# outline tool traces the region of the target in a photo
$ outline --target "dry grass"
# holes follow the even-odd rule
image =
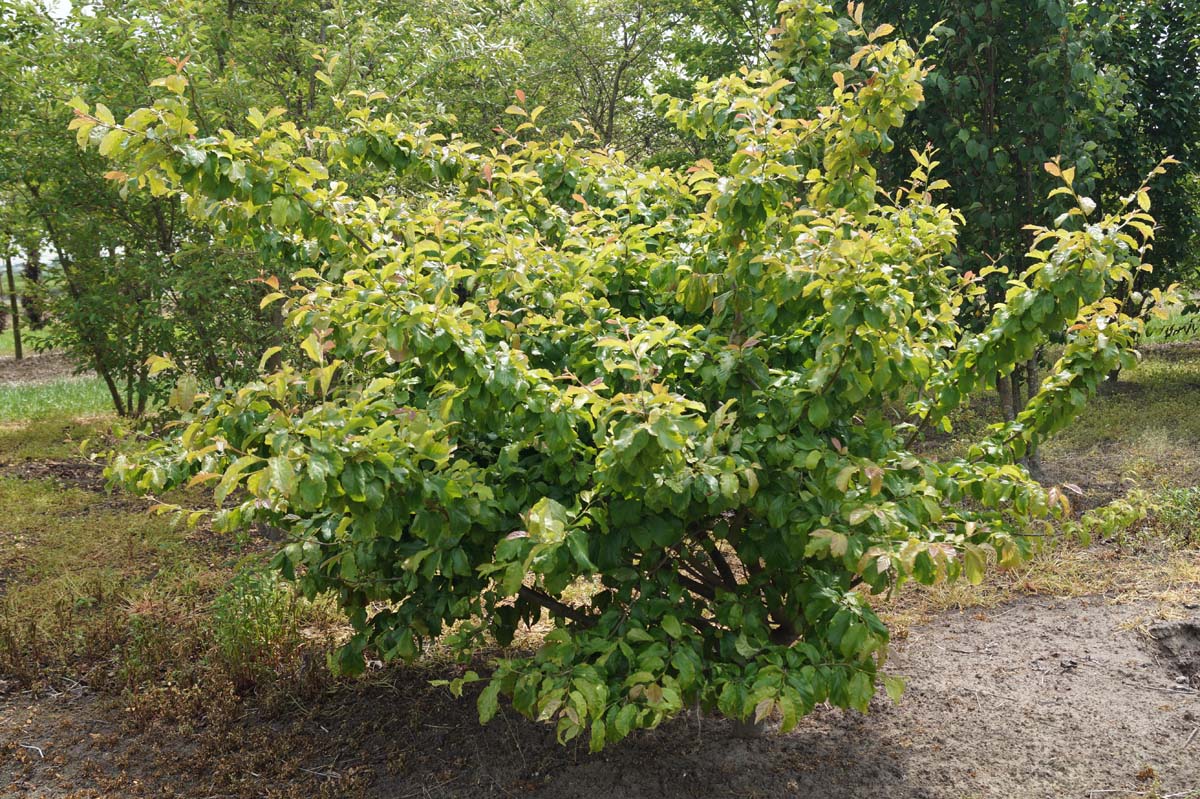
[[[79,441],[103,433],[107,420],[74,423],[42,420],[0,430],[0,566],[0,690],[6,681],[36,690],[82,684],[94,690],[124,695],[131,720],[214,718],[234,709],[239,696],[252,692],[290,702],[328,681],[322,655],[341,624],[328,602],[305,603],[263,570],[272,544],[248,535],[238,538],[183,528],[168,518],[149,514],[146,501],[105,491],[98,467],[78,455]]]
[[[1107,507],[1116,500],[1130,522],[1089,547],[1068,536],[1052,541],[1020,568],[992,571],[979,587],[963,582],[930,586],[906,585],[893,597],[874,600],[898,640],[910,629],[945,611],[992,608],[1022,596],[1037,595],[1061,598],[1097,597],[1112,603],[1152,602],[1160,619],[1188,614],[1200,599],[1200,415],[1194,412],[1200,396],[1200,345],[1148,346],[1139,365],[1123,374],[1115,390],[1095,398],[1073,425],[1042,448],[1041,459],[1047,481],[1077,485],[1085,494],[1076,501],[1078,511]],[[929,445],[932,452],[949,455],[996,418],[999,406],[991,395],[979,397],[954,417],[955,436],[935,438]]]
[[[1200,601],[1200,550],[1189,548],[1180,549],[1165,541],[1158,546],[1129,549],[1107,544],[1083,547],[1073,543],[1062,542],[1045,548],[1018,568],[991,571],[983,583],[975,587],[964,581],[926,586],[906,584],[893,599],[879,598],[874,601],[897,641],[903,639],[911,627],[927,623],[938,614],[950,611],[994,608],[1023,596],[1035,595],[1062,599],[1092,597],[1118,604],[1153,602],[1156,618],[1179,618],[1185,615],[1185,606]]]

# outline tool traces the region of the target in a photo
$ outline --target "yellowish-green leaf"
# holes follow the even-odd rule
[[[315,334],[311,334],[301,342],[301,348],[309,357],[312,361],[319,364],[323,363],[323,355],[321,342]]]
[[[127,136],[124,131],[117,129],[112,129],[103,137],[98,147],[99,153],[103,156],[108,157],[116,153]]]

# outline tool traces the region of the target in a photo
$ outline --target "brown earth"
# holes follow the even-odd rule
[[[1100,598],[1063,601],[1034,596],[989,610],[948,613],[915,628],[895,648],[888,670],[909,677],[909,688],[899,706],[879,698],[868,716],[821,708],[790,734],[748,739],[734,737],[729,722],[687,716],[591,756],[584,745],[558,746],[549,730],[506,711],[484,728],[477,724],[473,702],[428,686],[429,672],[394,668],[269,714],[256,701],[243,701],[224,719],[207,723],[158,721],[140,727],[132,710],[77,686],[52,696],[0,696],[0,797],[512,797],[762,797],[934,799],[1029,799],[1151,797],[1200,798],[1200,679],[1188,680],[1197,664],[1176,664],[1148,631],[1161,605],[1111,604]],[[1175,609],[1200,618],[1200,610]]]
[[[27,354],[21,361],[11,357],[0,358],[0,385],[35,384],[49,382],[78,374],[76,368],[65,355],[59,353]]]

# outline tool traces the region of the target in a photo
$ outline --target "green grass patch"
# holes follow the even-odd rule
[[[1146,345],[1143,360],[1133,368],[1122,372],[1115,386],[1105,387],[1067,428],[1057,433],[1039,448],[1046,481],[1053,484],[1071,483],[1082,487],[1087,495],[1086,507],[1113,499],[1136,487],[1152,490],[1200,485],[1200,415],[1194,411],[1200,399],[1200,347],[1186,344]],[[994,390],[974,394],[969,405],[952,413],[953,434],[933,434],[924,446],[940,457],[962,456],[966,443],[985,435],[985,427],[1000,420],[1000,406]]]
[[[266,550],[205,530],[188,529],[171,518],[149,512],[148,504],[120,494],[107,494],[69,470],[64,477],[33,478],[22,469],[0,478],[0,505],[6,512],[0,531],[0,671],[26,685],[52,684],[61,677],[83,680],[95,688],[147,697],[146,717],[159,713],[202,714],[213,693],[232,696],[260,685],[285,687],[305,652],[300,627],[330,617],[330,609],[299,600],[275,575],[262,571]],[[187,706],[159,706],[162,691]]]
[[[0,423],[51,417],[58,418],[101,414],[111,411],[111,398],[102,380],[97,377],[73,377],[38,383],[0,385]]]
[[[1114,498],[1138,487],[1150,491],[1200,485],[1200,416],[1195,410],[1200,397],[1200,349],[1181,345],[1146,350],[1146,358],[1135,368],[1123,372],[1115,386],[1093,398],[1082,414],[1067,428],[1044,445],[1042,454],[1051,482],[1077,484],[1094,497],[1091,502]]]
[[[31,460],[58,461],[81,458],[82,454],[80,447],[86,441],[96,441],[108,434],[113,417],[97,417],[86,421],[57,418],[45,418],[0,424],[0,466]]]
[[[92,689],[124,694],[137,719],[206,716],[235,709],[237,695],[262,690],[275,699],[316,688],[328,673],[309,664],[323,660],[323,629],[339,635],[341,620],[328,601],[305,602],[264,566],[277,544],[260,538],[217,534],[203,525],[191,529],[172,517],[152,513],[149,502],[104,487],[99,465],[87,462],[79,451],[82,440],[102,441],[109,435],[112,416],[81,421],[46,417],[0,425],[0,602],[0,673],[26,686],[55,684],[64,678],[86,682]]]
[[[1096,396],[1076,421],[1056,437],[1056,442],[1074,449],[1084,449],[1103,444],[1123,444],[1136,448],[1141,441],[1165,436],[1177,442],[1192,444],[1200,442],[1200,415],[1195,412],[1200,393],[1200,350],[1164,351],[1148,354],[1135,368],[1123,372],[1114,390]]]
[[[179,535],[162,521],[147,514],[143,507],[104,503],[104,494],[61,485],[56,479],[0,478],[0,506],[6,509],[3,529],[0,533],[0,574],[5,575],[0,613],[0,668],[32,684],[79,660],[96,661],[109,655],[120,643],[125,599],[164,565],[186,562]]]
[[[13,357],[15,353],[15,347],[14,336],[11,324],[6,324],[6,329],[0,333],[0,357]],[[23,354],[28,355],[37,351],[35,346],[45,334],[22,327],[22,334]]]

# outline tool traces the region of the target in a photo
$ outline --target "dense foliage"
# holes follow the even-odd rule
[[[1138,326],[1105,293],[1132,280],[1153,228],[1144,187],[1116,214],[1097,216],[1094,202],[1073,192],[1075,169],[1047,163],[1071,209],[1035,232],[1027,266],[977,333],[963,329],[959,311],[981,288],[947,264],[963,220],[941,202],[931,154],[913,151],[913,174],[900,186],[880,186],[872,161],[922,99],[927,67],[889,25],[863,29],[861,5],[843,20],[814,0],[786,0],[765,66],[701,84],[693,99],[666,101],[668,119],[687,135],[733,143],[727,164],[700,161],[682,170],[641,168],[585,137],[539,135],[540,108],[512,105],[503,141],[491,148],[440,133],[384,95],[348,94],[338,120],[302,129],[281,110],[251,111],[241,128],[200,136],[183,63],[162,81],[163,97],[119,120],[105,107],[77,102],[76,135],[119,163],[112,176],[127,190],[175,199],[231,246],[270,250],[292,275],[262,301],[280,305],[301,352],[292,358],[265,352],[259,378],[239,387],[202,393],[185,373],[175,395],[181,423],[146,454],[116,459],[112,475],[144,491],[211,481],[224,529],[264,520],[293,534],[275,563],[308,594],[334,594],[356,631],[336,660],[347,672],[362,668],[366,651],[409,660],[439,637],[464,656],[512,639],[517,626],[547,616],[553,626],[536,651],[501,660],[478,699],[485,720],[504,693],[528,716],[555,722],[563,741],[587,732],[595,749],[698,703],[742,720],[780,713],[785,730],[821,701],[865,710],[885,662],[888,635],[866,598],[910,580],[979,579],[990,554],[1011,565],[1029,549],[1031,525],[1066,503],[1013,463],[1029,447],[1067,422],[1106,373],[1124,359]],[[932,461],[914,447],[975,389],[1010,371],[1053,333],[1066,343],[1048,378],[1016,420],[991,427],[962,459]],[[833,37],[856,44],[845,63],[831,62]],[[830,98],[800,117],[801,98]]]
[[[1155,182],[1155,216],[1160,228],[1154,247],[1155,270],[1143,274],[1140,284],[1165,286],[1181,280],[1194,288],[1200,268],[1200,112],[1200,6],[1180,0],[1152,0],[1146,3],[1129,0],[1105,0],[1081,5],[1080,11],[1095,40],[1092,49],[1102,74],[1117,86],[1109,95],[1111,99],[1093,118],[1092,127],[1100,127],[1107,157],[1097,160],[1097,193],[1100,204],[1116,203],[1133,180],[1167,154],[1183,163]]]
[[[191,115],[201,138],[225,129],[245,134],[248,109],[282,107],[297,126],[339,125],[336,99],[354,88],[388,95],[371,103],[377,113],[420,111],[432,130],[491,145],[503,139],[496,126],[517,90],[543,110],[537,124],[548,138],[572,131],[575,119],[638,163],[684,168],[702,158],[722,166],[737,149],[732,139],[716,131],[701,137],[655,114],[653,94],[689,98],[698,79],[767,65],[776,0],[439,0],[381,6],[356,0],[272,0],[265,2],[114,0],[44,9],[34,0],[0,0],[0,236],[15,247],[23,313],[30,327],[51,326],[38,345],[65,350],[80,367],[103,376],[119,413],[137,415],[171,386],[146,370],[147,354],[167,353],[205,384],[238,384],[253,375],[257,352],[268,346],[297,347],[274,307],[259,308],[269,274],[289,283],[278,248],[225,247],[223,233],[182,213],[175,197],[118,192],[99,154],[78,152],[66,130],[71,96],[105,104],[119,118],[153,100],[145,84],[174,58],[186,61]],[[1046,201],[1055,180],[1040,165],[1057,154],[1077,168],[1076,188],[1095,198],[1102,212],[1115,211],[1126,192],[1166,154],[1184,162],[1156,184],[1157,240],[1153,271],[1140,274],[1141,288],[1194,279],[1198,189],[1194,149],[1200,135],[1197,70],[1200,16],[1180,0],[1075,4],[1052,0],[960,4],[948,14],[942,3],[877,1],[867,15],[920,37],[939,20],[938,37],[920,51],[935,67],[922,84],[927,99],[877,164],[891,186],[909,171],[907,150],[934,144],[950,187],[943,199],[970,219],[949,259],[963,274],[988,275],[970,313],[976,330],[1004,294],[1008,275],[990,264],[1018,273],[1031,238],[1024,226],[1055,216],[1070,205],[1062,198]],[[841,31],[826,31],[820,49],[824,73],[793,65],[781,98],[783,116],[808,117],[830,100],[831,75],[857,48]],[[1008,405],[1011,418],[1037,387],[1036,369]],[[386,186],[342,172],[357,192],[377,192]],[[421,185],[408,176],[403,190]]]
[[[868,9],[881,19],[896,23],[904,31],[925,31],[935,26],[937,38],[927,50],[937,67],[926,83],[927,101],[899,139],[905,145],[919,147],[930,141],[937,149],[950,187],[947,198],[973,222],[957,242],[960,271],[980,272],[993,263],[1007,270],[1019,270],[1031,237],[1025,226],[1068,205],[1046,200],[1056,181],[1041,166],[1055,155],[1076,166],[1078,187],[1091,191],[1097,146],[1087,122],[1100,106],[1102,88],[1084,32],[1071,20],[1069,0],[991,0],[953,5],[948,17],[946,3],[878,1]],[[989,281],[992,301],[1002,298],[1005,280],[999,276]]]
[[[1200,139],[1200,113],[1197,106],[1200,15],[1176,1],[1071,3],[1066,0],[992,0],[948,5],[943,2],[878,0],[867,9],[879,19],[896,23],[901,32],[934,29],[937,37],[922,51],[936,66],[925,83],[927,101],[897,138],[899,147],[884,163],[885,172],[903,174],[905,149],[934,145],[951,188],[945,198],[972,222],[958,239],[953,259],[961,274],[982,275],[986,289],[967,313],[971,327],[982,325],[993,304],[1003,299],[1009,277],[1022,268],[1022,255],[1031,242],[1030,225],[1063,212],[1071,204],[1051,194],[1055,179],[1041,165],[1056,155],[1076,168],[1075,188],[1095,199],[1102,213],[1119,209],[1129,189],[1167,155],[1183,161],[1155,183],[1157,234],[1151,268],[1143,271],[1119,296],[1136,311],[1135,289],[1195,281],[1194,245],[1197,213],[1195,146]],[[1024,369],[998,381],[1003,414],[1011,419],[1037,390],[1044,359],[1036,351]]]
[[[294,348],[273,309],[259,307],[268,273],[287,279],[273,251],[222,245],[221,231],[183,213],[175,196],[123,193],[106,175],[103,153],[79,151],[69,130],[71,96],[101,102],[121,117],[154,99],[148,80],[176,61],[188,64],[188,91],[200,135],[242,128],[249,108],[285,108],[295,123],[317,125],[336,111],[332,97],[350,87],[369,85],[415,99],[446,90],[464,99],[455,106],[479,134],[487,130],[478,119],[502,111],[512,87],[491,81],[484,90],[461,83],[472,76],[501,74],[522,61],[506,40],[488,41],[495,26],[463,4],[449,3],[404,15],[402,7],[295,0],[258,4],[202,0],[166,4],[155,0],[112,0],[73,6],[58,20],[28,0],[0,0],[0,239],[13,240],[36,266],[41,252],[54,260],[43,281],[25,281],[37,296],[26,295],[26,306],[48,310],[51,324],[39,345],[64,351],[83,369],[95,370],[106,383],[118,413],[137,416],[171,387],[149,373],[146,363],[150,354],[169,354],[205,383],[239,384],[253,375],[258,353],[271,344]]]

